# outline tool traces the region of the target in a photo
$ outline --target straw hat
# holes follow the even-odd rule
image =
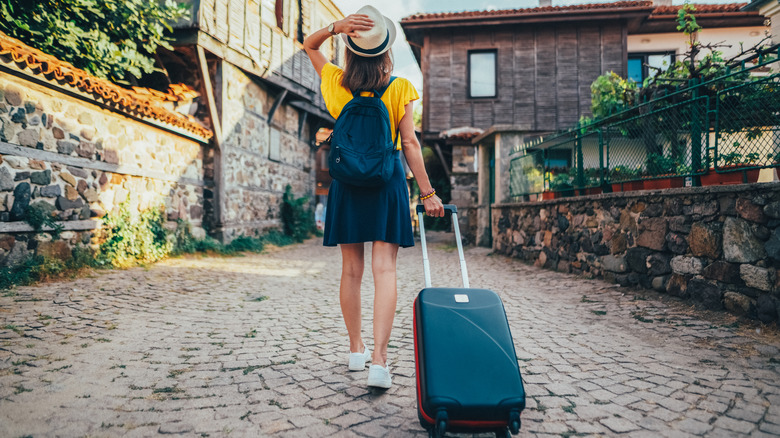
[[[386,52],[393,45],[396,35],[396,28],[394,22],[390,19],[382,15],[377,9],[372,6],[366,5],[357,11],[356,14],[365,14],[374,22],[374,26],[370,30],[364,31],[360,31],[358,37],[352,38],[342,33],[342,37],[348,49],[360,56],[367,57],[374,57]]]

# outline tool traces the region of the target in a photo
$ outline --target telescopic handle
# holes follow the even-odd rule
[[[468,274],[464,256],[461,238],[457,216],[457,206],[450,204],[445,204],[444,209],[452,214],[452,219],[458,251],[460,263],[463,287],[469,288]],[[423,252],[423,263],[425,282],[425,288],[433,286],[431,282],[430,266],[429,262],[423,217],[425,213],[425,209],[423,205],[417,205],[416,211],[418,215],[421,239],[421,244]]]

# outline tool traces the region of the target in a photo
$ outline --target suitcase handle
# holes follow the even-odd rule
[[[444,209],[452,214],[452,221],[454,229],[460,262],[463,288],[469,288],[468,274],[463,250],[457,215],[457,206],[450,204],[444,204]],[[423,217],[425,210],[424,206],[418,204],[416,210],[418,215],[422,248],[423,252],[423,263],[425,282],[425,288],[432,287],[429,261],[426,241]]]

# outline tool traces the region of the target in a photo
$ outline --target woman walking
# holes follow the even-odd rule
[[[364,370],[367,362],[371,360],[367,382],[368,386],[390,388],[392,381],[387,362],[387,350],[397,303],[396,260],[399,247],[414,246],[409,207],[409,196],[401,160],[397,156],[391,181],[379,187],[360,187],[333,180],[329,191],[324,234],[324,246],[340,246],[342,258],[340,297],[342,313],[349,336],[350,351],[347,368],[352,371]],[[393,64],[389,50],[397,34],[394,23],[371,6],[364,6],[358,12],[315,32],[304,40],[304,47],[315,69],[322,80],[321,89],[328,111],[337,119],[343,107],[353,98],[353,91],[386,89],[380,98],[388,110],[395,145],[400,130],[401,148],[422,193],[420,197],[429,216],[440,217],[444,215],[443,205],[429,181],[412,119],[413,102],[420,97],[409,81],[403,78],[390,81]],[[371,242],[372,270],[375,288],[373,329],[374,350],[372,355],[362,339],[360,286],[364,269],[364,242]],[[347,47],[344,70],[329,62],[319,48],[329,38],[340,34]]]

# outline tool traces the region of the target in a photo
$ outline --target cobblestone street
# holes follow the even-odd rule
[[[192,257],[172,259],[144,268],[95,272],[91,277],[17,289],[0,299],[0,437],[45,436],[151,436],[159,434],[206,437],[237,436],[427,436],[417,421],[413,355],[412,302],[423,283],[420,245],[399,251],[399,305],[389,354],[395,385],[386,392],[374,392],[365,387],[366,372],[347,372],[347,338],[338,303],[339,250],[322,247],[319,238],[302,244],[241,257]],[[504,299],[529,397],[520,436],[755,437],[780,435],[780,342],[775,331],[722,314],[703,314],[676,300],[651,292],[628,290],[605,282],[540,270],[481,248],[469,248],[466,253],[472,287],[493,289]],[[461,286],[452,234],[432,234],[431,252],[434,286]],[[372,280],[369,264],[364,279],[364,334],[370,344]]]

